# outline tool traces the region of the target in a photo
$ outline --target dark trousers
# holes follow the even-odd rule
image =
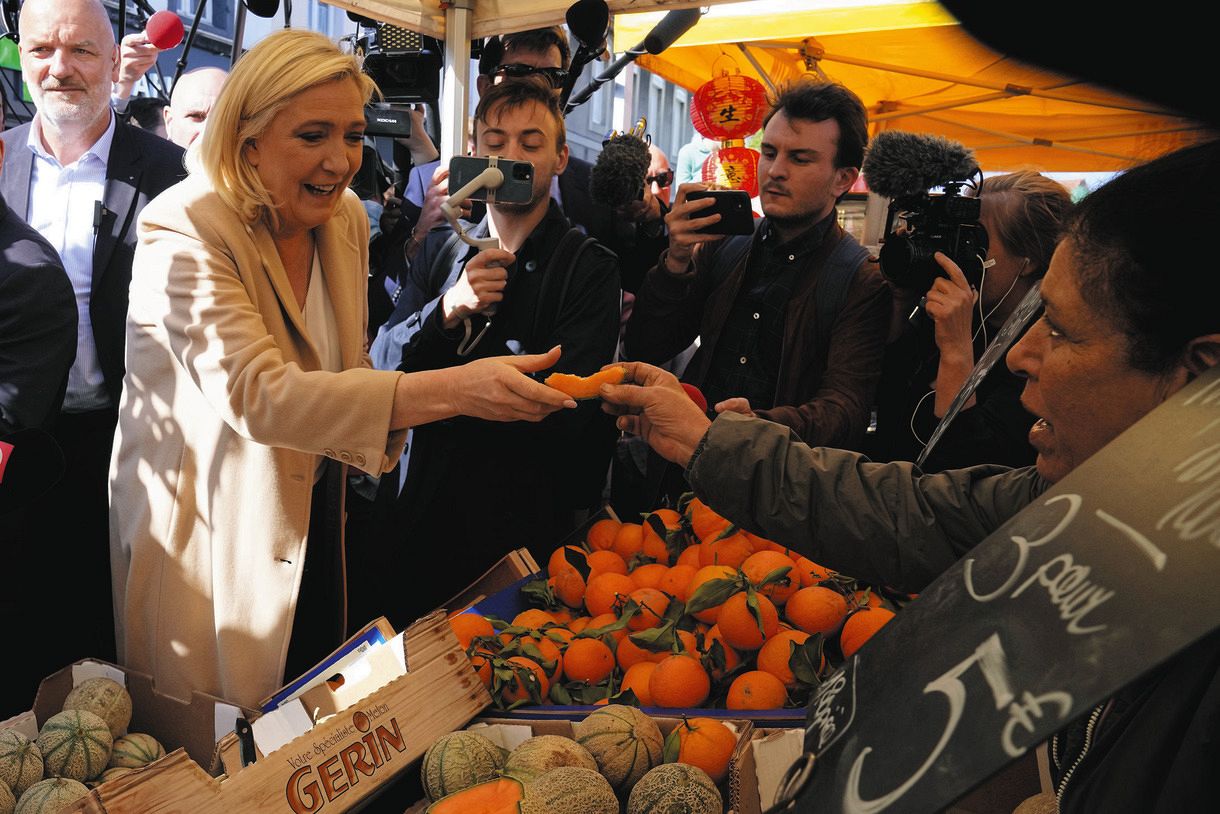
[[[61,413],[49,430],[64,453],[65,469],[61,480],[17,515],[5,520],[8,542],[3,552],[8,561],[6,598],[0,601],[0,616],[11,620],[24,619],[26,623],[10,626],[5,649],[9,655],[0,682],[0,717],[30,708],[40,679],[80,659],[91,658],[116,661],[109,539],[108,474],[118,410],[107,409],[80,413]]]

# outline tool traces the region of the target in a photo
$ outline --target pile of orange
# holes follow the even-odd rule
[[[893,601],[782,546],[740,529],[695,497],[673,509],[659,509],[635,523],[605,517],[591,524],[580,544],[562,545],[549,558],[545,576],[523,590],[530,601],[544,605],[523,611],[511,620],[491,619],[469,612],[450,617],[451,626],[499,707],[546,703],[575,704],[633,703],[662,708],[714,706],[743,711],[804,705],[821,678],[861,648],[893,615]]]

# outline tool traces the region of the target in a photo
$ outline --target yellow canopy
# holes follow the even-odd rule
[[[808,74],[840,81],[861,97],[869,112],[872,132],[888,129],[933,133],[957,140],[972,148],[983,169],[993,171],[1028,168],[1046,171],[1118,170],[1196,141],[1207,135],[1201,126],[1150,104],[1012,60],[976,42],[942,7],[930,0],[852,2],[848,0],[756,0],[712,6],[699,23],[662,54],[641,56],[639,65],[693,91],[721,70],[735,71],[779,85]],[[613,40],[619,51],[639,42],[661,17],[661,12],[615,15]],[[1054,20],[1047,20],[1047,38],[1061,40],[1048,47],[1071,48],[1071,37],[1054,30]]]

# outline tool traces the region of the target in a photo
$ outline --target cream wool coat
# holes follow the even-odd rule
[[[315,230],[325,283],[336,314],[343,372],[323,372],[270,234],[262,222],[247,226],[198,173],[166,191],[143,209],[135,255],[127,333],[127,366],[111,473],[111,553],[119,657],[127,667],[152,674],[158,691],[184,699],[199,690],[252,707],[281,685],[304,559],[315,469],[324,455],[377,475],[390,469],[401,453],[406,432],[390,433],[389,423],[398,373],[372,370],[365,349],[368,223],[358,198],[348,190],[332,220]]]

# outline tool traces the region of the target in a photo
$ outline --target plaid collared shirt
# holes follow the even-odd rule
[[[769,222],[756,233],[740,290],[717,342],[712,362],[702,389],[710,405],[731,397],[746,397],[754,410],[774,408],[773,400],[782,357],[786,307],[799,281],[799,274],[811,253],[818,249],[836,215],[833,210],[829,215],[788,243],[782,245]]]

